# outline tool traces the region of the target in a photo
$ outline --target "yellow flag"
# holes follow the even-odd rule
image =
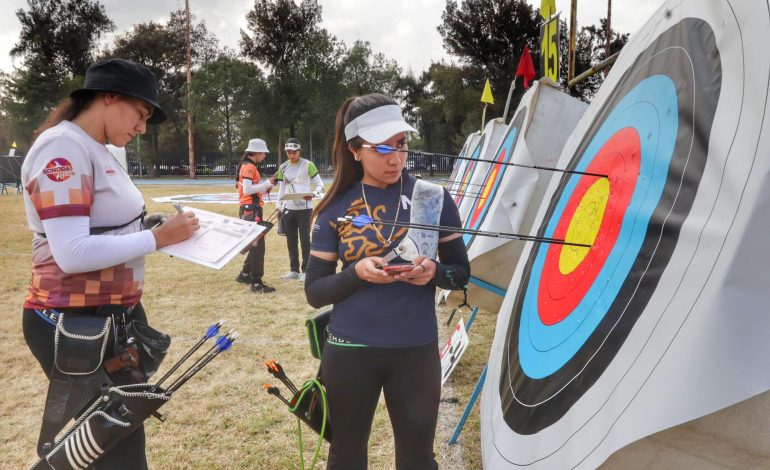
[[[540,12],[542,17],[546,20],[549,20],[551,16],[555,13],[555,0],[541,0]]]
[[[17,147],[17,145],[15,141],[14,141],[11,146],[11,148],[12,148],[16,149]]]
[[[481,100],[479,101],[489,104],[494,104],[494,100],[493,97],[489,80],[487,78],[485,85],[482,95]]]

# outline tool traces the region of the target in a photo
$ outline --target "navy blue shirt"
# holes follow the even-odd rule
[[[380,347],[406,347],[422,345],[432,342],[438,338],[435,310],[435,285],[417,286],[403,282],[395,282],[390,284],[374,284],[368,283],[334,306],[329,326],[330,333],[337,338],[357,344]],[[344,268],[360,259],[372,256],[384,256],[397,246],[407,232],[408,228],[378,224],[382,239],[371,224],[356,229],[352,224],[338,223],[337,217],[369,215],[378,220],[393,221],[398,211],[398,221],[406,223],[410,220],[411,199],[415,178],[404,173],[402,190],[400,181],[383,189],[367,185],[364,189],[370,212],[365,208],[361,185],[358,181],[349,189],[339,194],[318,216],[313,227],[311,250],[338,254]],[[461,224],[457,208],[448,192],[444,189],[444,194],[440,225],[460,228]],[[448,236],[453,232],[439,231],[439,239]],[[390,236],[394,229],[390,245],[384,243]],[[399,257],[390,262],[404,262]]]

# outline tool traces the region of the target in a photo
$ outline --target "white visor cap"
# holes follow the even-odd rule
[[[271,153],[268,149],[264,140],[256,138],[249,140],[249,144],[245,151],[251,153]]]
[[[375,144],[381,143],[393,136],[401,132],[418,132],[404,120],[400,106],[396,105],[385,105],[373,109],[357,117],[345,126],[345,135],[347,142],[357,136],[368,142]]]

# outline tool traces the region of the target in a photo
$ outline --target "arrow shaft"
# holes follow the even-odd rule
[[[396,222],[390,221],[374,220],[373,223],[378,223],[391,226],[421,229],[439,231],[445,231],[457,233],[484,236],[498,238],[527,241],[539,242],[589,248],[593,245],[570,242],[560,239],[545,237],[540,237],[510,233],[486,231],[463,228],[444,226],[421,224]]]
[[[156,391],[159,386],[166,380],[185,362],[202,346],[208,337],[204,336],[179,360],[172,366],[172,368],[157,381],[150,390],[151,393]]]
[[[203,361],[209,356],[216,351],[217,345],[211,346],[208,350],[191,365],[174,381],[170,384],[166,391],[176,390],[177,384],[181,380],[194,369],[197,365]]]
[[[194,365],[193,369],[184,375],[167,389],[166,393],[172,393],[178,389],[183,385],[191,378],[195,375],[218,355],[224,351],[218,350],[212,354],[207,357],[203,360],[198,365]]]
[[[484,162],[498,165],[511,166],[534,169],[539,170],[550,171],[581,175],[600,177],[607,178],[609,175],[589,172],[583,172],[575,170],[560,169],[551,167],[547,167],[536,165],[529,165],[511,162],[501,162],[479,158],[468,157],[446,154],[407,150],[396,150],[414,155],[422,155],[435,157],[448,158],[470,161]]]

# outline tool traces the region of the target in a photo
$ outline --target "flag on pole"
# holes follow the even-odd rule
[[[484,88],[481,99],[481,102],[488,104],[494,104],[494,100],[493,97],[489,80],[487,78]]]
[[[529,81],[533,80],[535,76],[535,71],[532,58],[529,50],[527,46],[525,45],[520,59],[518,64],[516,73],[516,77],[523,76],[524,78],[524,85],[525,89],[529,87]]]
[[[486,80],[484,88],[481,99],[481,102],[485,103],[482,113],[482,120],[480,133],[481,131],[482,133],[485,125],[485,117],[486,111],[488,104],[494,104],[494,101],[489,80],[487,78]]]

